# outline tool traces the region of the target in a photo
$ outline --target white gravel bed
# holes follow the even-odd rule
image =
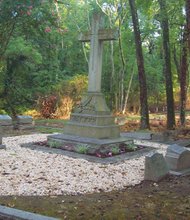
[[[62,195],[66,194],[71,195],[116,190],[121,189],[127,186],[139,184],[144,179],[144,167],[145,157],[143,156],[137,159],[126,160],[126,161],[120,164],[111,164],[105,165],[89,162],[83,159],[74,159],[63,155],[55,154],[51,154],[20,147],[20,143],[27,143],[35,141],[41,141],[46,140],[47,135],[43,134],[37,134],[33,135],[28,135],[3,138],[3,142],[6,146],[6,150],[0,150],[0,195],[37,195],[41,196],[48,195]],[[158,151],[165,154],[165,149],[162,149]]]

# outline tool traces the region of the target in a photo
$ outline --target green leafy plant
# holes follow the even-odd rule
[[[48,141],[48,144],[50,148],[57,148],[61,146],[61,143],[60,143],[56,141]]]
[[[78,145],[76,151],[78,153],[83,154],[87,154],[88,150],[88,147],[85,145]]]
[[[133,150],[134,152],[137,148],[137,146],[133,143],[128,143],[126,147],[128,150]]]
[[[119,154],[120,152],[120,148],[117,146],[115,146],[111,148],[111,149],[112,154],[116,155],[114,154]]]

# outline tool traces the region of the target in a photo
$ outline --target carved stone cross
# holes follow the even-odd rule
[[[101,92],[101,82],[102,62],[103,45],[103,41],[117,40],[118,36],[118,32],[116,30],[108,29],[102,29],[103,24],[102,23],[102,16],[99,14],[94,14],[93,17],[91,27],[91,32],[83,33],[79,36],[79,41],[84,42],[89,42],[90,40],[91,46],[90,51],[89,70],[88,81],[89,79],[88,88],[88,92],[93,92],[98,93],[96,92]]]

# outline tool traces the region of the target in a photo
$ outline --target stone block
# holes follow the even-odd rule
[[[6,149],[6,146],[2,144],[0,144],[0,151],[2,149]]]
[[[7,147],[3,144],[2,143],[2,135],[0,133],[0,149],[5,149]]]
[[[169,169],[165,160],[162,154],[157,153],[153,153],[145,157],[145,168],[144,179],[147,180],[155,181],[156,182],[163,178],[169,173]]]
[[[19,114],[16,118],[17,123],[22,124],[32,124],[33,120],[32,116],[20,115]]]
[[[34,124],[33,119],[31,116],[18,115],[13,121],[14,129],[25,130],[29,129],[33,129],[34,128]]]
[[[121,133],[121,136],[124,137],[130,138],[133,139],[138,139],[147,140],[151,140],[152,138],[152,133],[150,132],[140,132],[136,131],[138,132],[129,132]]]
[[[119,126],[115,125],[103,126],[99,126],[84,124],[69,122],[64,126],[63,133],[69,135],[73,135],[73,134],[77,136],[93,138],[105,139],[110,138],[117,138],[121,135],[120,134]]]
[[[174,145],[170,145],[167,149],[167,152],[165,158],[170,170],[173,171],[183,173],[190,169],[190,151],[186,148],[176,144],[172,144]]]
[[[12,118],[8,115],[0,115],[0,126],[11,126],[12,124]]]

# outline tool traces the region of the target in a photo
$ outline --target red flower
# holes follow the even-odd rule
[[[46,27],[45,30],[46,34],[47,33],[51,32],[51,28],[50,27]]]

